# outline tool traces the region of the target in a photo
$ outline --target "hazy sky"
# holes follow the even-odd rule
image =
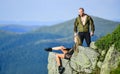
[[[83,7],[84,8],[86,13],[90,15],[96,16],[107,19],[114,20],[114,19],[116,20],[120,19],[120,0],[0,0],[0,20],[19,21],[51,21],[68,20],[76,17],[77,15],[78,17],[78,11],[79,7]]]

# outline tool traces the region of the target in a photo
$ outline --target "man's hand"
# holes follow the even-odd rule
[[[76,34],[78,33],[74,33],[74,36],[78,35]]]
[[[93,36],[95,34],[92,32],[91,31],[90,36]]]

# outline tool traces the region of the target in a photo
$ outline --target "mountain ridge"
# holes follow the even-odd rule
[[[44,33],[48,32],[53,34],[58,33],[56,34],[61,33],[63,33],[63,36],[69,36],[73,35],[74,20],[76,19],[72,19],[70,20],[69,20],[65,22],[61,23],[46,27],[41,27],[37,30],[34,32],[43,32]],[[116,22],[108,20],[107,20],[97,17],[92,16],[92,18],[93,18],[96,30],[95,29],[95,34],[101,35],[103,32],[104,34],[103,35],[108,34],[107,33],[108,32],[110,32],[110,34],[113,30],[120,22]],[[109,28],[107,29],[104,28],[109,27],[107,26],[111,26],[109,30]],[[101,33],[101,29],[103,29],[103,30]],[[106,32],[105,32],[104,31],[104,29],[106,30]]]
[[[34,74],[47,74],[47,61],[48,55],[43,49],[47,47],[51,47],[63,45],[67,47],[72,47],[73,43],[73,27],[74,19],[67,21],[62,23],[50,26],[44,27],[40,27],[39,29],[32,31],[20,34],[18,33],[6,31],[0,31],[0,74],[33,74],[34,71]],[[107,33],[112,31],[117,25],[119,23],[115,22],[106,21],[108,22],[106,22],[99,19],[100,18],[96,19],[95,18],[94,16],[93,18],[95,22],[96,28],[97,33],[96,31],[95,34],[96,34],[100,33],[100,34],[96,36],[97,35],[93,36],[99,37],[102,36]],[[98,23],[96,22],[97,20],[98,22]],[[102,27],[101,25],[102,23]],[[102,34],[103,32],[104,34]],[[96,39],[98,39],[97,37]],[[106,24],[108,25],[105,25]],[[107,29],[108,28],[110,29]],[[101,29],[103,30],[100,30]]]

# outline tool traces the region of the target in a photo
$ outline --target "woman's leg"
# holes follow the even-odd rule
[[[67,49],[63,46],[60,46],[56,47],[52,47],[53,50],[60,50]]]
[[[56,54],[56,61],[58,66],[58,70],[60,74],[64,72],[65,68],[61,66],[63,65],[62,64],[61,57],[63,59],[66,52],[67,54],[67,50],[64,49],[67,49],[63,46],[58,46],[60,47],[47,48],[45,48],[45,51],[50,51],[51,52],[53,50],[60,50],[64,53],[62,54]]]
[[[61,59],[62,58],[63,59],[64,58],[64,54],[56,54],[56,61],[58,66],[62,66]]]
[[[64,49],[67,49],[63,46],[59,46],[57,47],[53,47],[52,50],[61,50],[64,54],[67,53],[67,50]]]
[[[61,50],[64,54],[67,53],[67,50],[64,49],[67,49],[63,46],[58,46],[58,47],[46,48],[45,47],[45,51],[50,51],[51,52],[53,50]]]
[[[58,47],[46,48],[45,47],[45,51],[49,51],[56,50],[60,50],[67,49],[63,46],[58,46]]]
[[[56,61],[58,66],[58,70],[60,74],[62,74],[63,73],[65,69],[62,65],[61,57],[62,58],[64,58],[64,54],[56,54]]]

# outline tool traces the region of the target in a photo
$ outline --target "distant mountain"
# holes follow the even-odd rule
[[[42,21],[44,22],[38,21],[4,21],[0,20],[0,30],[9,31],[13,32],[22,33],[29,32],[38,28],[42,26],[50,26],[54,24],[62,22],[60,21],[62,20],[56,21]]]
[[[41,27],[38,29],[37,30],[38,26],[34,31],[20,34],[21,33],[16,32],[12,32],[7,29],[4,30],[0,29],[0,74],[47,74],[47,67],[48,53],[44,51],[44,48],[49,47],[58,46],[63,45],[67,47],[72,47],[73,45],[73,27],[74,19],[68,21],[54,25],[51,26]],[[111,21],[96,17],[93,17],[93,20],[94,18],[96,28],[95,35],[93,38],[97,38],[95,40],[99,38],[99,37],[104,35],[113,31],[113,29],[117,26],[119,22],[117,22]],[[19,26],[12,26],[12,28],[20,28],[21,30],[21,27]],[[5,26],[0,25],[0,28],[4,28]],[[22,26],[22,29],[25,28],[25,29],[27,28]],[[6,28],[9,27],[10,29],[10,26],[6,26]],[[14,31],[16,31],[15,29]]]
[[[39,25],[16,25],[18,24],[14,25],[16,24],[3,25],[1,24],[0,26],[0,30],[12,32],[21,33],[29,32],[38,28],[39,27],[41,26]]]
[[[69,36],[73,35],[74,20],[76,19],[74,19],[61,23],[48,27],[42,27],[35,31],[36,32],[41,32],[45,33],[58,34],[64,36]],[[111,33],[120,22],[116,22],[104,19],[98,17],[94,17],[93,15],[92,19],[93,18],[95,26],[95,35],[100,36],[100,35],[104,35],[108,33]]]
[[[26,21],[21,21],[23,20],[19,21],[10,21],[0,20],[0,24],[4,24],[11,25],[9,24],[13,25],[11,24],[22,25],[36,25],[34,26],[38,25],[41,26],[52,25],[58,23],[59,23],[64,20],[49,21],[28,21],[30,20]]]

